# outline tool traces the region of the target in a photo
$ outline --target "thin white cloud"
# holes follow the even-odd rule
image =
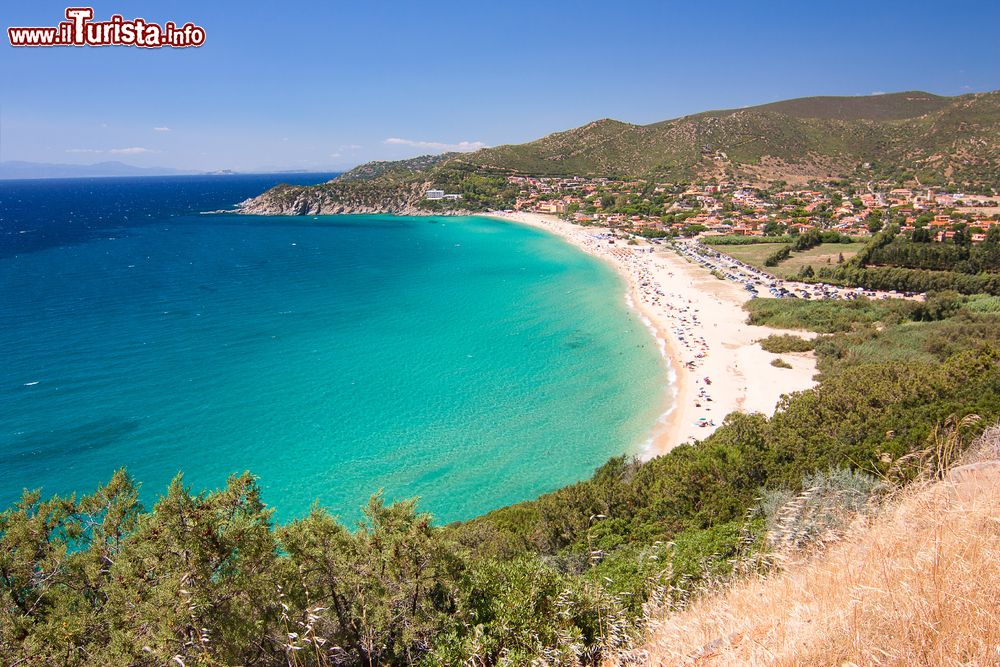
[[[870,95],[875,96],[884,95],[889,94],[885,91],[874,91],[870,93]]]
[[[157,132],[170,132],[171,128],[164,126],[157,126],[159,127],[154,127],[153,130]]]
[[[147,153],[153,152],[152,150],[147,148],[141,147],[129,147],[125,148],[121,148],[111,149],[109,152],[113,154],[118,154],[131,155]]]
[[[391,137],[384,140],[384,144],[406,146],[423,149],[442,151],[450,151],[469,152],[479,150],[488,146],[480,141],[463,141],[452,144],[437,142],[413,140],[395,137]]]
[[[94,154],[106,153],[122,155],[133,155],[158,152],[144,147],[127,147],[125,148],[116,148],[107,150],[101,149],[77,148],[66,149],[65,153]]]

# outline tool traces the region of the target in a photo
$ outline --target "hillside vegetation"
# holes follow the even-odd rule
[[[413,174],[425,172],[458,156],[458,153],[445,153],[438,155],[427,155],[405,160],[395,161],[375,161],[360,165],[340,175],[336,180],[343,182],[383,179],[387,180],[408,178]]]
[[[538,175],[561,175],[651,177],[663,180],[686,180],[708,173],[723,172],[738,180],[789,180],[839,176],[901,177],[908,170],[926,183],[1000,182],[1000,125],[1000,92],[945,98],[918,91],[866,97],[819,97],[798,99],[742,109],[708,112],[640,127],[607,119],[521,145],[485,149],[454,160],[482,167]]]
[[[863,97],[817,97],[796,99],[735,110],[712,111],[642,126],[606,119],[520,145],[504,145],[467,154],[450,153],[392,162],[374,162],[361,165],[325,185],[296,188],[281,186],[243,204],[245,212],[279,214],[360,213],[405,213],[433,210],[477,211],[511,206],[515,194],[504,181],[508,175],[644,178],[657,181],[684,182],[705,176],[752,183],[797,182],[827,178],[875,179],[982,189],[1000,186],[1000,91],[945,98],[918,91]],[[423,192],[431,186],[464,196],[459,204],[450,206],[423,201]]]

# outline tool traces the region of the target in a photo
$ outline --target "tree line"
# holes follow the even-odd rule
[[[873,236],[870,242],[851,260],[833,268],[821,267],[816,274],[820,280],[838,284],[862,287],[875,290],[894,290],[903,292],[954,291],[967,295],[981,293],[1000,296],[1000,229],[991,229],[986,240],[978,244],[966,243],[927,243],[900,236],[898,226],[890,225]]]

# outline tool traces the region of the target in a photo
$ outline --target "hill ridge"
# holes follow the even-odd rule
[[[813,179],[830,180],[882,181],[921,186],[1000,189],[1000,90],[949,97],[917,90],[866,96],[820,96],[796,98],[736,109],[708,111],[640,126],[607,117],[521,144],[507,144],[469,152],[363,164],[335,180],[336,187],[299,188],[295,193],[296,206],[287,208],[287,191],[270,192],[250,201],[249,211],[270,213],[383,211],[415,210],[428,186],[452,192],[475,190],[484,194],[463,208],[476,211],[502,204],[488,193],[500,190],[505,175],[639,179],[677,183],[703,179],[720,179],[759,185],[780,181],[803,184]],[[495,181],[482,188],[482,179],[493,176]]]

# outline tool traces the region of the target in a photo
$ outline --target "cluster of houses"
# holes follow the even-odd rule
[[[507,181],[519,189],[514,209],[562,216],[583,223],[678,233],[693,229],[705,235],[764,236],[779,228],[784,232],[803,232],[817,228],[859,237],[870,236],[873,228],[871,214],[877,210],[880,217],[888,211],[905,232],[920,226],[928,228],[932,239],[942,241],[953,237],[957,223],[967,223],[973,242],[983,241],[991,227],[1000,225],[997,197],[901,188],[853,193],[833,188],[815,189],[791,189],[779,192],[766,191],[750,186],[727,182],[679,187],[670,184],[579,177],[569,178],[510,176]]]
[[[954,228],[956,221],[948,214],[938,214],[926,225],[930,232],[932,240],[940,242],[953,239],[956,233]],[[970,240],[974,243],[984,241],[991,227],[1000,227],[1000,220],[992,219],[981,219],[970,222],[968,226],[972,229]],[[902,231],[913,231],[915,227],[910,225],[900,227]]]

